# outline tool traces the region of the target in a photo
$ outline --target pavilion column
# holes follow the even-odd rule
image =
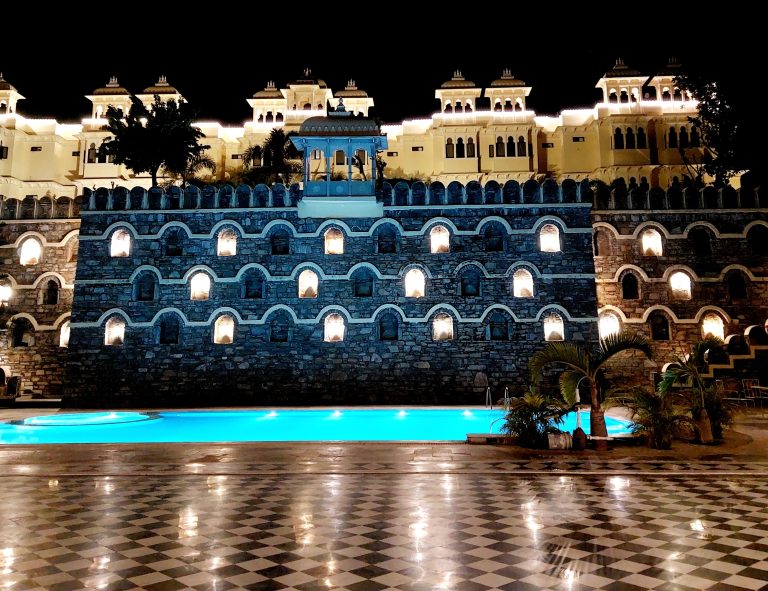
[[[351,139],[348,139],[347,153],[346,155],[348,167],[348,180],[347,178],[348,186],[348,193],[351,197],[352,193],[352,155],[350,151],[351,149]]]
[[[330,196],[331,178],[331,169],[330,140],[326,140],[326,147],[325,151],[326,163],[326,196]]]

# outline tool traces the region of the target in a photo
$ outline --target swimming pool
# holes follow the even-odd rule
[[[124,443],[185,442],[353,441],[464,441],[468,433],[499,433],[502,422],[503,410],[447,408],[433,409],[314,409],[302,410],[288,409],[233,411],[94,412],[51,414],[0,424],[0,444]],[[628,434],[631,424],[626,421],[606,416],[609,435]],[[576,426],[576,413],[569,413],[561,430],[572,431]],[[581,411],[582,428],[589,434],[589,413]]]

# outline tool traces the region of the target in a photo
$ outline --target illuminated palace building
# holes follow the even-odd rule
[[[632,379],[647,382],[674,353],[708,333],[724,337],[726,346],[710,353],[710,373],[760,371],[754,357],[767,348],[768,222],[757,192],[742,190],[686,189],[677,181],[685,172],[680,151],[698,151],[700,140],[688,121],[697,104],[675,86],[676,64],[651,77],[618,63],[597,82],[604,96],[592,109],[564,110],[559,116],[537,116],[526,104],[531,88],[508,71],[484,89],[457,73],[434,92],[440,108],[432,117],[381,126],[366,115],[374,100],[352,83],[335,93],[310,73],[280,89],[271,83],[248,100],[254,116],[240,128],[200,121],[218,176],[205,186],[148,188],[150,182],[99,156],[107,107],[129,108],[131,94],[114,79],[88,96],[93,112],[78,125],[25,117],[17,111],[20,91],[0,77],[0,369],[0,388],[63,396],[68,405],[410,403],[481,402],[488,386],[496,393],[528,382],[527,361],[548,340],[588,340],[626,328],[646,334],[654,343],[654,361],[633,364]],[[303,174],[271,186],[238,184],[244,153],[282,126],[302,155]],[[154,97],[182,99],[163,77],[136,97],[148,104]],[[377,153],[387,162],[384,179],[375,164]]]

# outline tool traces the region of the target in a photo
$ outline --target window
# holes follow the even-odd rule
[[[96,143],[91,143],[90,146],[87,151],[87,163],[96,163],[97,161],[97,150],[95,144]]]
[[[593,250],[595,256],[606,256],[610,254],[610,241],[607,231],[596,229],[593,236]]]
[[[417,298],[425,296],[425,277],[423,272],[418,269],[411,269],[406,273],[404,281],[405,289],[405,296]]]
[[[65,321],[61,326],[59,336],[59,347],[67,348],[69,343],[70,337],[70,321]]]
[[[517,269],[513,276],[513,296],[517,298],[528,298],[534,296],[534,287],[532,274],[527,269]]]
[[[41,261],[42,249],[41,243],[36,238],[28,238],[22,243],[19,254],[20,264],[23,266],[29,266],[36,265]]]
[[[602,340],[612,335],[620,334],[621,330],[621,324],[618,316],[612,313],[605,313],[600,316],[598,324],[599,335]]]
[[[672,291],[672,295],[673,299],[682,300],[687,300],[691,299],[692,289],[690,277],[686,273],[680,272],[674,272],[670,278],[670,287]]]
[[[724,340],[725,336],[724,327],[724,323],[721,317],[714,313],[706,313],[702,321],[702,338],[713,337]]]
[[[517,157],[523,157],[527,156],[526,142],[523,136],[519,136],[518,140],[517,149]]]
[[[235,153],[231,154],[231,159],[234,160],[238,160],[242,159],[242,154],[238,153]]]
[[[139,276],[134,286],[134,301],[154,301],[156,298],[156,276],[150,272],[142,272]]]
[[[386,313],[381,316],[379,322],[379,339],[382,341],[396,341],[399,337],[399,322],[397,316],[391,313]]]
[[[500,227],[495,224],[489,224],[484,231],[484,248],[485,252],[504,252],[504,237],[503,232]]]
[[[380,230],[378,234],[377,241],[378,253],[383,254],[391,254],[397,252],[397,232],[390,226],[389,225]]]
[[[165,246],[165,252],[166,256],[181,256],[183,253],[183,249],[181,237],[179,230],[171,230],[168,235]]]
[[[543,252],[560,252],[561,248],[560,243],[559,231],[558,227],[552,224],[545,224],[541,229],[539,233],[540,250]]]
[[[668,135],[668,147],[672,149],[678,149],[678,139],[676,130],[674,127],[670,127]]]
[[[8,146],[1,146],[0,144],[0,160],[8,159],[8,156],[9,150]]]
[[[343,318],[340,314],[334,313],[329,315],[325,318],[324,325],[324,342],[341,342],[344,340],[345,330],[345,323]]]
[[[468,138],[466,148],[466,154],[468,158],[475,158],[476,156],[475,144],[473,138]]]
[[[505,341],[509,340],[509,323],[506,315],[498,312],[496,312],[491,315],[488,330],[488,339],[494,341]]]
[[[547,149],[554,148],[554,143],[552,142],[543,142],[542,145],[543,148]]]
[[[445,253],[450,252],[450,232],[445,226],[437,225],[430,230],[430,249],[431,253]]]
[[[131,237],[127,230],[118,230],[112,235],[110,247],[110,253],[111,257],[128,257],[130,253],[131,243]]]
[[[585,137],[581,136],[573,136],[572,138],[572,142],[577,143],[581,143],[585,142]]]
[[[689,139],[688,132],[686,127],[681,127],[679,134],[679,144],[680,148],[689,148]]]
[[[496,141],[496,145],[495,147],[496,157],[505,157],[505,146],[503,138],[499,136]]]
[[[121,318],[113,317],[108,320],[105,326],[105,331],[104,344],[108,346],[122,346],[125,338],[125,323]]]
[[[420,152],[424,150],[423,146],[412,146],[411,150],[415,152]],[[396,151],[394,154],[397,155]]]
[[[30,148],[31,153],[32,152],[42,152],[42,146],[34,146]]]
[[[311,151],[311,159],[314,160],[321,160],[322,158],[322,151],[318,149],[316,149]]]
[[[622,293],[622,299],[627,300],[639,300],[639,283],[637,277],[632,273],[626,273],[622,279],[621,285]]]
[[[190,282],[191,290],[191,300],[197,301],[208,300],[210,295],[211,283],[210,277],[205,272],[198,272],[193,275]]]
[[[472,270],[462,274],[460,278],[460,292],[462,297],[475,297],[480,296],[481,286],[480,274],[476,271]]]
[[[251,272],[245,275],[243,282],[242,298],[247,299],[260,299],[264,297],[263,290],[264,292],[264,284],[260,275],[255,272]]]
[[[344,235],[339,229],[331,228],[324,233],[324,242],[325,254],[340,255],[344,253]]]
[[[398,156],[398,152],[394,151],[387,151],[387,156],[390,157],[396,157]],[[418,150],[414,150],[412,151],[416,151]]]
[[[455,154],[455,149],[453,141],[450,137],[446,140],[445,151],[445,157],[448,158],[454,158]]]
[[[217,256],[232,256],[236,255],[237,247],[237,236],[233,230],[229,229],[225,229],[218,234],[217,247]]]
[[[657,341],[668,341],[670,338],[669,322],[665,315],[658,313],[653,313],[649,319],[652,340]]]
[[[434,317],[432,327],[432,337],[434,341],[440,341],[453,340],[454,336],[453,318],[447,314],[439,314]]]
[[[641,241],[642,253],[646,256],[662,256],[663,250],[661,234],[657,230],[651,229],[647,229],[642,233]]]
[[[743,275],[738,272],[731,272],[726,279],[729,298],[731,300],[747,299],[748,296],[746,282]]]
[[[371,273],[367,271],[359,271],[353,279],[353,293],[354,297],[372,297],[373,293],[373,285],[374,281]]]
[[[287,320],[277,319],[270,324],[269,338],[270,342],[289,342],[289,326]]]
[[[456,158],[464,158],[465,156],[465,146],[463,138],[458,138],[456,142]]]
[[[289,237],[287,231],[284,230],[280,230],[273,233],[270,238],[271,246],[271,255],[286,255],[290,254],[290,250]]]
[[[562,317],[556,313],[551,313],[544,317],[544,323],[543,321],[545,340],[548,341],[564,341],[564,323]]]
[[[34,335],[34,328],[30,322],[30,321],[25,318],[15,318],[13,321],[12,336],[12,347],[29,347],[33,346],[35,342]]]
[[[507,157],[514,157],[515,155],[515,141],[514,137],[510,136],[507,139],[506,149],[506,153]]]
[[[222,315],[217,318],[214,327],[214,344],[231,344],[234,339],[234,329],[235,325],[233,317],[226,315]]]
[[[647,149],[647,138],[644,129],[640,126],[637,131],[637,149]]]
[[[626,149],[635,149],[636,147],[635,135],[632,128],[627,128],[626,133]]]
[[[43,299],[42,303],[45,305],[54,305],[58,304],[59,300],[59,285],[57,281],[52,279],[47,281],[45,289],[43,293]]]
[[[712,252],[709,232],[703,228],[694,228],[689,233],[688,238],[691,244],[692,250],[694,255],[701,258],[711,256]]]
[[[174,345],[179,344],[180,338],[180,325],[178,317],[175,315],[167,315],[161,319],[159,330],[159,344],[168,345]]]
[[[344,151],[342,150],[336,150],[334,154],[334,158],[336,166],[337,165],[345,165],[346,163],[346,155]]]
[[[620,128],[616,128],[614,134],[614,149],[618,150],[619,149],[624,149],[624,138],[622,130]]]
[[[298,283],[298,298],[316,298],[318,294],[319,281],[317,274],[313,271],[307,269],[300,273]]]

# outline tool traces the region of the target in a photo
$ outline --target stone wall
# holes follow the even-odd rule
[[[384,219],[300,219],[295,207],[115,211],[111,209],[83,211],[66,393],[66,404],[77,406],[264,404],[418,404],[483,403],[487,384],[500,397],[504,386],[528,383],[527,360],[544,343],[543,318],[553,310],[563,317],[567,339],[593,339],[595,300],[589,203],[385,207]],[[535,297],[512,297],[512,274],[522,265],[534,276]],[[538,231],[547,222],[559,227],[562,253],[540,252]],[[404,275],[414,267],[426,274],[426,294],[419,298],[404,297]],[[212,339],[216,320],[224,313],[236,319],[233,343],[216,345]],[[324,342],[324,320],[333,312],[345,318],[346,332],[343,342]],[[451,252],[432,254],[429,245],[430,230],[439,223],[451,231]],[[320,276],[317,298],[298,298],[297,278],[307,268]],[[190,300],[190,277],[198,271],[208,274],[212,283],[209,300]],[[442,312],[453,318],[454,340],[433,341],[431,321]],[[105,323],[116,317],[126,324],[123,346],[105,346]],[[110,257],[110,240],[122,228],[132,236],[129,257]],[[345,243],[343,255],[324,254],[324,233],[332,227],[341,230]],[[217,236],[226,228],[238,235],[236,256],[217,256]],[[171,316],[181,324],[179,344],[159,344],[162,323]],[[257,273],[263,282],[263,298],[243,298],[244,279],[250,273]],[[137,302],[137,283],[146,273],[155,279],[155,298]],[[372,297],[356,297],[352,289],[360,272],[373,276]],[[288,232],[290,247],[289,255],[271,255],[272,236],[279,231]],[[381,340],[381,318],[386,315],[398,319],[398,340]],[[461,278],[466,272],[480,277],[480,295],[461,295]],[[396,237],[396,253],[379,253],[379,234],[388,231]],[[181,232],[182,255],[165,254],[170,231]],[[509,340],[490,340],[491,322],[507,324]],[[486,244],[495,231],[501,238],[501,252],[488,252]],[[288,342],[274,342],[272,335],[283,327],[287,328]]]

